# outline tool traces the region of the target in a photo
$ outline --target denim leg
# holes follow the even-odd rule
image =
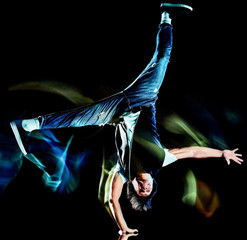
[[[168,24],[161,24],[157,36],[157,40],[155,52],[150,62],[144,70],[131,85],[124,90],[124,92],[129,102],[130,108],[133,108],[143,106],[149,106],[154,105],[155,101],[157,100],[157,96],[164,79],[172,48],[172,26]]]
[[[156,120],[156,110],[155,106],[150,106],[152,107],[143,108],[142,112],[139,117],[138,122],[137,126],[136,124],[135,132],[136,136],[145,140],[149,142],[152,142],[159,146],[161,149],[162,147],[162,146],[160,142],[160,137],[157,131]]]
[[[105,99],[89,105],[71,110],[53,113],[48,115],[40,116],[41,122],[40,129],[45,129],[50,128],[50,129],[66,127],[79,127],[91,125],[103,125],[109,123],[120,114],[122,109],[126,108],[125,105],[125,98],[123,93],[119,93]]]

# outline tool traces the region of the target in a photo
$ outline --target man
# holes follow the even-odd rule
[[[51,129],[69,127],[82,127],[92,125],[100,126],[111,125],[115,128],[115,143],[117,156],[116,165],[110,183],[110,192],[109,199],[110,213],[114,218],[122,233],[133,233],[138,230],[129,228],[124,219],[119,202],[124,183],[128,181],[128,197],[134,209],[139,210],[148,210],[151,206],[151,200],[156,191],[157,185],[154,179],[155,176],[161,168],[179,159],[192,158],[224,157],[229,164],[231,160],[241,164],[240,154],[235,153],[237,149],[232,151],[228,150],[221,151],[215,149],[199,147],[190,147],[179,149],[164,150],[160,142],[156,126],[155,111],[156,113],[155,104],[160,87],[163,81],[169,60],[172,47],[172,27],[171,22],[172,18],[192,11],[192,7],[182,4],[177,4],[163,3],[161,6],[161,21],[157,37],[157,43],[155,52],[150,62],[144,70],[131,85],[124,90],[114,95],[90,105],[72,110],[40,116],[33,119],[17,120],[10,123],[18,144],[23,154],[28,157],[30,152],[25,139],[32,130]],[[134,134],[135,138],[134,146],[136,157],[132,151]],[[138,156],[141,152],[145,154],[145,158]]]

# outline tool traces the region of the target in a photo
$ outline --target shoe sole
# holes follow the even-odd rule
[[[183,4],[179,4],[165,3],[161,3],[160,7],[162,8],[166,7],[171,8],[176,8],[174,7],[180,8],[184,8],[190,10],[188,11],[193,11],[193,8],[187,5]]]
[[[10,122],[10,125],[14,134],[15,137],[18,145],[21,151],[24,155],[27,155],[27,152],[22,142],[22,140],[17,126],[15,122]]]

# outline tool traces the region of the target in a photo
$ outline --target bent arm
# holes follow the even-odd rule
[[[131,234],[139,231],[136,229],[132,229],[128,228],[127,224],[123,216],[123,215],[119,201],[122,192],[123,186],[123,181],[119,173],[117,172],[114,177],[112,183],[111,194],[109,202],[109,204],[112,215],[114,218],[116,222],[119,227],[122,234],[131,233]]]
[[[206,147],[192,146],[193,147],[178,148],[174,149],[170,149],[169,152],[173,154],[177,159],[194,158],[199,158],[197,159],[206,158],[219,158],[223,157],[227,161],[228,165],[230,164],[230,160],[232,160],[239,164],[240,164],[244,161],[238,157],[243,155],[235,153],[238,149],[232,150],[220,150]]]

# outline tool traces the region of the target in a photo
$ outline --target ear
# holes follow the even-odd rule
[[[135,177],[131,182],[133,185],[135,190],[136,189],[138,188],[138,183]]]

